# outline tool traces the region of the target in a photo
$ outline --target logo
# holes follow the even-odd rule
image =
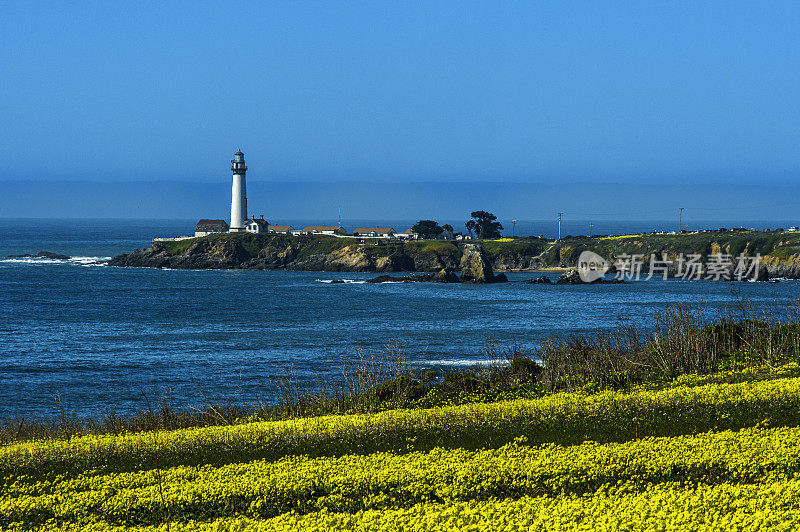
[[[596,253],[586,250],[581,253],[578,260],[578,270],[581,280],[586,283],[590,283],[603,278],[605,274],[609,269],[609,263],[602,257]]]

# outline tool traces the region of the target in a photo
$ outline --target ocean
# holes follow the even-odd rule
[[[535,348],[542,339],[614,328],[621,318],[647,325],[653,312],[679,302],[704,302],[716,308],[743,296],[756,304],[789,301],[800,296],[800,282],[737,283],[651,279],[624,285],[561,286],[533,285],[518,282],[533,276],[529,273],[509,273],[510,283],[494,285],[364,284],[376,274],[280,271],[199,271],[114,268],[101,262],[114,255],[146,247],[154,236],[190,234],[193,220],[0,220],[0,418],[37,415],[123,413],[144,409],[146,398],[185,407],[211,401],[253,401],[273,398],[277,380],[291,375],[309,385],[337,373],[342,361],[360,351],[377,352],[390,343],[402,344],[412,362],[422,367],[453,369],[487,361],[486,343]],[[70,260],[11,258],[7,256],[45,250],[72,256]],[[616,223],[617,232],[635,232],[659,224],[640,222],[633,224]],[[530,223],[527,234],[539,234],[553,229]]]

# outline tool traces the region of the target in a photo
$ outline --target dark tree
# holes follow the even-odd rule
[[[454,230],[453,226],[449,224],[442,224],[441,228],[446,231],[448,231],[452,233]]]
[[[419,234],[423,238],[436,238],[442,233],[443,229],[436,221],[430,220],[420,220],[412,227],[412,231]]]
[[[471,219],[465,223],[465,225],[468,231],[470,238],[472,235],[472,231],[476,228],[476,224],[475,220]]]
[[[471,216],[475,223],[474,228],[479,239],[487,239],[498,238],[501,236],[499,231],[503,229],[503,225],[495,220],[498,218],[493,214],[485,211],[473,211]]]

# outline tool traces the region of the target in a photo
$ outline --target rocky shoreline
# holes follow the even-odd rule
[[[732,234],[613,237],[567,237],[559,241],[534,238],[519,239],[509,242],[485,241],[479,242],[429,241],[360,243],[356,240],[322,236],[307,236],[232,234],[217,235],[176,242],[153,242],[151,247],[115,257],[108,262],[111,266],[186,269],[242,269],[265,270],[281,269],[311,271],[391,273],[396,272],[431,275],[444,271],[460,275],[459,282],[495,282],[495,272],[543,271],[560,273],[576,268],[580,254],[584,250],[594,251],[613,264],[616,257],[632,254],[648,258],[652,253],[672,262],[668,275],[676,277],[678,260],[681,255],[696,254],[706,260],[713,254],[723,253],[735,258],[740,253],[760,256],[761,264],[757,276],[760,281],[772,278],[800,279],[800,235],[762,232],[748,235]],[[649,273],[648,262],[644,259],[641,270],[642,275]]]
[[[155,241],[151,248],[139,250],[112,258],[108,264],[112,266],[184,269],[245,269],[262,270],[283,269],[308,271],[393,272],[420,272],[426,275],[413,275],[395,282],[439,282],[484,283],[507,282],[505,274],[495,275],[490,260],[481,244],[466,243],[458,246],[448,242],[440,246],[413,247],[404,245],[384,246],[361,245],[352,241],[344,241],[345,246],[334,249],[325,249],[325,245],[342,243],[340,239],[327,237],[263,238],[259,249],[247,244],[258,241],[246,235],[231,238],[219,237],[193,239],[186,248],[177,253],[167,245]]]

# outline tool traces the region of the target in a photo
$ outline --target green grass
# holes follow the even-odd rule
[[[160,247],[170,254],[174,255],[178,255],[186,253],[190,247],[203,238],[211,238],[209,237],[198,237],[196,238],[170,242],[159,242],[155,244]]]
[[[409,242],[404,244],[405,248],[410,251],[416,250],[419,251],[433,251],[448,252],[457,251],[458,247],[452,241],[426,240],[420,240]]]
[[[500,255],[525,256],[536,256],[542,253],[547,246],[549,241],[547,239],[531,237],[529,238],[519,238],[509,241],[504,239],[500,240],[487,241],[483,241],[484,248],[489,257],[493,259]]]
[[[651,254],[667,253],[676,256],[680,254],[697,254],[706,257],[713,252],[713,246],[718,245],[724,253],[728,253],[734,257],[742,253],[748,256],[759,254],[763,256],[769,255],[784,258],[800,252],[800,233],[791,233],[771,231],[754,231],[752,232],[729,232],[695,233],[668,235],[625,235],[610,237],[571,237],[563,239],[547,251],[546,261],[552,263],[563,261],[574,264],[582,251],[591,250],[607,258],[624,254],[638,254],[647,257]]]

